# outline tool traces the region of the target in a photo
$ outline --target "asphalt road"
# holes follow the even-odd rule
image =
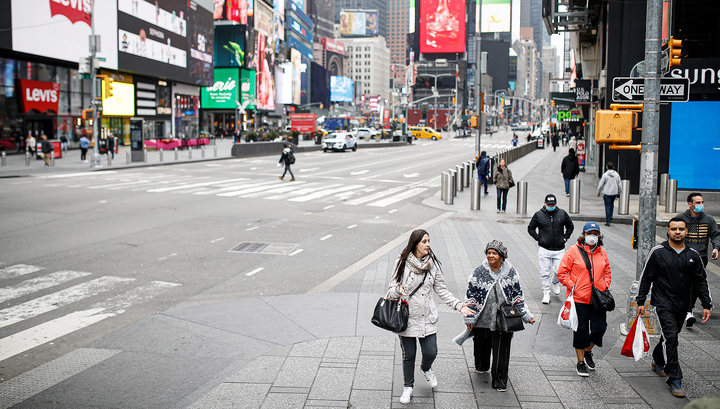
[[[298,153],[293,168],[297,181],[279,180],[278,156],[111,171],[70,173],[0,180],[0,231],[3,238],[0,254],[0,381],[4,382],[84,346],[111,332],[182,302],[202,304],[245,297],[304,293],[411,228],[438,216],[442,211],[421,205],[421,200],[437,192],[439,172],[474,157],[474,139],[444,139],[436,141],[420,140],[406,147],[337,152]],[[503,132],[483,139],[483,149],[490,153],[510,146],[511,133]],[[230,252],[241,243],[267,243],[245,248],[251,252]]]

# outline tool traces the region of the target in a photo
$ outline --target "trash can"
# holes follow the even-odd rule
[[[291,143],[292,143],[297,146],[299,143],[299,137],[298,135],[294,135],[289,139],[291,139]]]

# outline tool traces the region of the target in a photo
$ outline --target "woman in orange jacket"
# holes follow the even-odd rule
[[[602,347],[602,339],[607,327],[606,313],[592,308],[591,301],[592,285],[588,268],[581,253],[582,250],[587,254],[590,261],[594,284],[600,291],[605,291],[611,284],[611,270],[607,254],[604,248],[599,226],[597,222],[587,222],[584,227],[582,235],[578,239],[577,244],[567,250],[561,262],[557,272],[557,278],[566,288],[566,299],[575,288],[573,293],[578,319],[578,326],[573,337],[573,346],[576,350],[578,363],[576,369],[577,374],[584,377],[589,376],[588,369],[595,370],[595,365],[591,351],[594,346]]]

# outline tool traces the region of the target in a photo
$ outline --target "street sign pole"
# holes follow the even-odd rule
[[[95,64],[97,49],[97,38],[95,35],[95,20],[94,10],[95,2],[91,2],[91,38],[90,42],[91,48],[91,57],[90,66],[92,88],[91,93],[91,102],[93,110],[93,131],[92,140],[94,141],[93,152],[90,165],[91,168],[100,167],[102,166],[99,152],[99,142],[98,121],[100,120],[99,109],[97,102],[97,80]]]

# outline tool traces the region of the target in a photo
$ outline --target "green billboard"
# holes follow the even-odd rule
[[[245,104],[245,101],[249,101],[245,109],[255,109],[254,103],[256,96],[256,72],[252,70],[241,69],[241,76],[240,80],[241,90],[240,92],[241,96],[240,102]]]
[[[240,81],[238,77],[238,68],[218,68],[214,70],[214,84],[210,87],[203,87],[201,91],[201,107],[205,109],[237,109],[237,104]]]

